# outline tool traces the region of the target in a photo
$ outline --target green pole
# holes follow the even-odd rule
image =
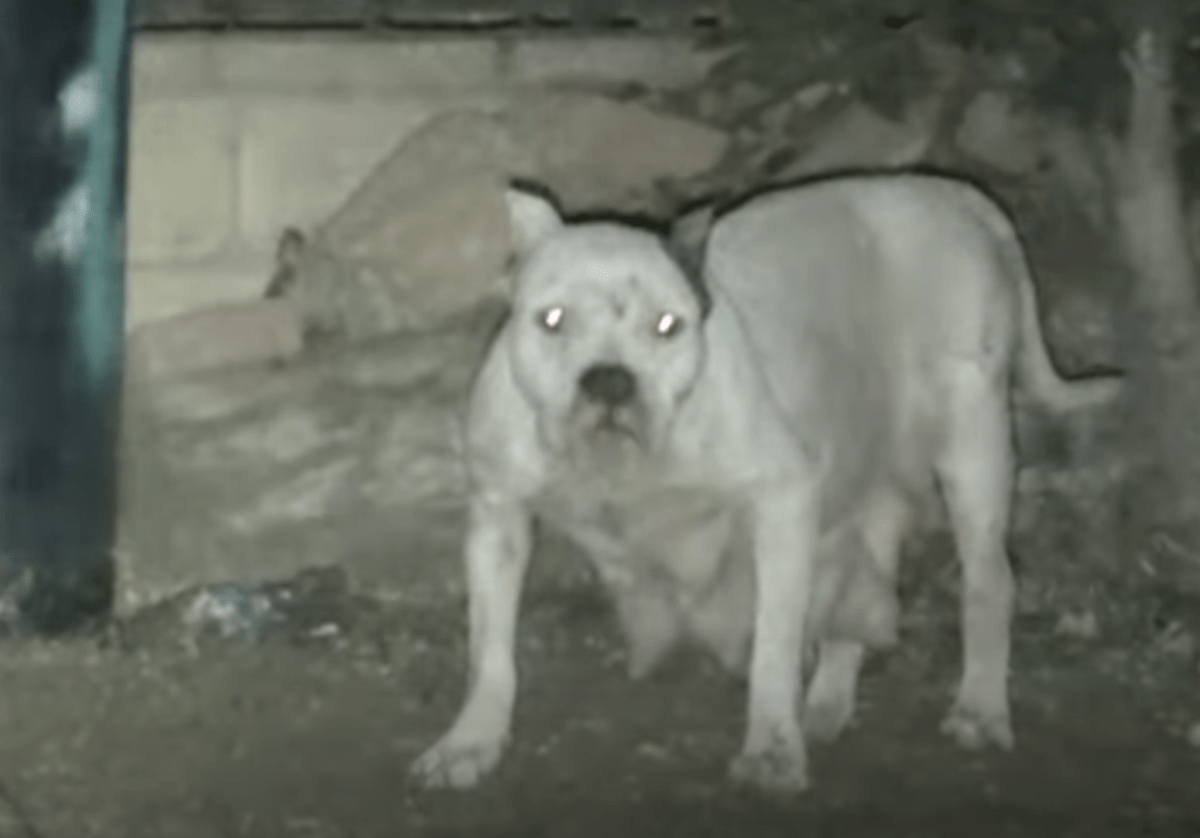
[[[117,506],[116,456],[123,347],[125,196],[130,40],[130,4],[125,0],[90,0],[70,3],[27,0],[0,0],[0,239],[0,597],[35,631],[56,632],[80,627],[108,614],[115,576],[112,555]]]

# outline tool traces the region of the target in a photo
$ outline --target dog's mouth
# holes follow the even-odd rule
[[[600,418],[593,426],[593,434],[623,436],[640,443],[642,439],[642,435],[627,416],[622,415],[623,411],[609,408],[605,410]]]
[[[648,424],[645,410],[639,406],[627,406],[615,407],[585,401],[579,404],[574,412],[573,423],[577,439],[592,448],[605,448],[615,445],[623,446],[630,443],[640,449],[645,449],[649,443]]]

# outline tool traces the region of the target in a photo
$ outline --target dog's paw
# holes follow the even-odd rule
[[[504,749],[504,740],[456,741],[447,737],[422,754],[412,765],[411,774],[415,780],[426,788],[437,789],[456,789],[463,790],[476,787],[484,776],[491,772],[499,762]]]
[[[803,730],[808,741],[826,743],[834,741],[850,726],[854,715],[854,697],[850,695],[834,695],[813,698],[806,703],[803,716]]]
[[[799,794],[808,788],[807,761],[803,747],[787,747],[780,745],[767,750],[742,753],[733,760],[729,769],[730,777],[734,782],[773,794]]]
[[[829,742],[835,739],[852,723],[855,713],[858,676],[863,653],[862,645],[852,642],[826,641],[820,645],[820,655],[817,668],[806,692],[802,717],[802,728],[807,739],[816,742]]]
[[[1006,712],[983,712],[957,702],[941,724],[941,731],[952,738],[959,746],[967,750],[978,751],[990,746],[994,746],[1006,751],[1011,751],[1014,746],[1014,737],[1009,717]]]

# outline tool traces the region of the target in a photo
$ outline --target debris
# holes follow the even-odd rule
[[[322,638],[335,637],[340,634],[340,630],[339,626],[333,623],[325,623],[311,630],[308,634],[314,638]]]
[[[1200,721],[1191,726],[1187,733],[1187,740],[1190,746],[1200,749]]]
[[[233,583],[213,585],[199,592],[185,611],[183,619],[186,626],[197,634],[214,633],[222,639],[238,636],[248,636],[256,639],[262,635],[272,617],[273,610],[269,597],[255,587]]]
[[[805,110],[812,110],[823,103],[833,94],[841,91],[841,87],[826,80],[818,80],[802,88],[793,95],[794,102]]]
[[[1200,555],[1186,547],[1173,537],[1163,532],[1157,532],[1152,540],[1152,544],[1155,548],[1176,558],[1184,560],[1200,567]]]
[[[1028,175],[1036,169],[1043,153],[1042,126],[1033,112],[1019,108],[1010,97],[998,91],[988,90],[978,94],[967,107],[955,137],[958,148],[971,157],[1009,175]]]
[[[1055,635],[1087,640],[1095,639],[1098,635],[1098,623],[1094,613],[1089,611],[1080,614],[1068,613],[1062,615],[1055,627]]]
[[[670,753],[666,748],[660,745],[646,742],[639,745],[636,750],[637,756],[657,761],[667,761],[670,757]]]
[[[1155,639],[1155,645],[1160,653],[1174,658],[1190,658],[1195,654],[1197,645],[1195,636],[1179,621],[1171,621],[1158,635]]]
[[[1139,567],[1152,578],[1165,580],[1170,586],[1179,591],[1200,594],[1200,555],[1171,535],[1161,531],[1154,534],[1146,550],[1138,557]]]
[[[307,568],[286,581],[251,584],[232,582],[210,585],[196,592],[182,611],[182,622],[193,638],[206,636],[222,639],[247,638],[255,642],[280,639],[301,643],[312,640],[331,640],[345,634],[347,581],[342,568]]]

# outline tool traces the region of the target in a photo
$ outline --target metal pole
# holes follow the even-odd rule
[[[125,0],[0,0],[0,589],[25,626],[44,633],[74,629],[108,613],[115,581],[112,553],[116,514],[116,448],[123,347],[125,196],[131,5]]]

